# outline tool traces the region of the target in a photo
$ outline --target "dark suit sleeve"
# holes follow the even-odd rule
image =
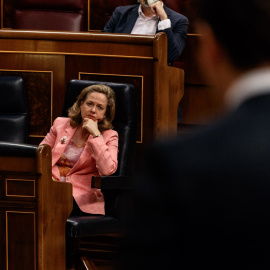
[[[172,27],[170,28],[165,29],[164,32],[166,33],[168,41],[168,63],[172,63],[177,60],[177,59],[181,54],[185,46],[187,32],[188,26],[188,20],[186,17],[182,16],[181,17],[175,24],[173,20],[171,20]]]
[[[114,33],[115,31],[116,26],[119,20],[121,14],[120,14],[118,6],[114,11],[110,19],[105,26],[103,30],[105,32]]]

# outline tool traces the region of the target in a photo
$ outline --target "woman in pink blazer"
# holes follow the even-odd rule
[[[83,89],[77,100],[69,110],[69,118],[60,117],[56,118],[49,132],[41,143],[50,145],[52,149],[52,175],[54,180],[59,181],[63,181],[72,183],[73,189],[73,196],[79,207],[83,212],[95,214],[104,214],[104,199],[100,190],[91,188],[91,177],[94,175],[111,175],[117,170],[118,140],[118,135],[116,131],[112,130],[112,123],[115,113],[115,99],[113,90],[109,87],[104,85],[93,85]]]

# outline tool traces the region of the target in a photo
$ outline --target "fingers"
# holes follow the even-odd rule
[[[95,120],[91,118],[90,118],[87,117],[83,119],[83,122],[90,122],[88,121],[93,122],[95,123],[99,121],[96,119]]]
[[[82,127],[85,128],[93,126],[97,126],[97,119],[95,122],[93,119],[85,118],[83,120]]]
[[[156,16],[157,14],[155,6],[152,6],[152,4],[150,7],[152,11]]]
[[[159,1],[151,5],[150,6],[151,9],[154,14],[160,17],[161,21],[162,20],[167,18],[167,15],[163,7],[163,6],[162,2]]]
[[[99,133],[98,124],[98,122],[99,121],[95,120],[89,118],[85,118],[83,119],[82,128],[86,130],[91,134],[94,135],[98,133]]]

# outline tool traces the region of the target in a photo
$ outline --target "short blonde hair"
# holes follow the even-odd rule
[[[70,107],[68,111],[68,115],[70,118],[70,123],[72,127],[76,127],[82,123],[81,110],[80,108],[83,103],[86,99],[88,95],[94,92],[103,93],[107,98],[107,106],[104,119],[98,123],[98,127],[100,131],[108,130],[113,128],[112,122],[114,118],[115,114],[115,94],[113,90],[108,86],[100,84],[99,85],[95,85],[89,86],[83,89],[78,97],[76,101],[71,108]]]

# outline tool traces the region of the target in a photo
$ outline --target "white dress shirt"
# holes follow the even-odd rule
[[[141,5],[140,5],[138,10],[139,16],[132,30],[131,34],[153,35],[155,35],[157,27],[159,28],[157,29],[161,31],[163,30],[171,27],[171,23],[170,19],[167,19],[159,22],[159,17],[155,15],[149,18],[144,15],[142,11]]]

